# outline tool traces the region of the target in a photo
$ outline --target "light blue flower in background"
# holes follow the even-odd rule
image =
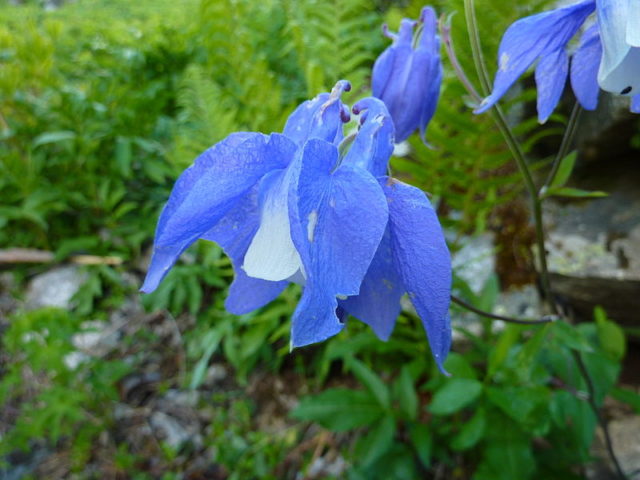
[[[290,116],[282,134],[234,133],[205,152],[180,176],[160,217],[156,233],[152,262],[141,291],[152,292],[182,252],[199,237],[218,242],[233,261],[235,276],[224,306],[232,313],[244,314],[271,302],[291,281],[303,285],[303,293],[292,318],[291,345],[300,346],[321,341],[341,331],[348,313],[371,325],[378,336],[387,340],[399,313],[401,294],[407,292],[424,324],[439,369],[449,349],[451,334],[448,313],[451,283],[451,266],[448,249],[434,210],[422,191],[385,176],[394,141],[393,124],[384,103],[374,98],[363,99],[354,106],[354,112],[360,114],[360,129],[340,150],[343,123],[350,116],[339,95],[350,85],[340,81],[330,94],[323,94],[299,106]]]
[[[439,96],[442,77],[442,66],[439,53],[440,41],[436,33],[437,24],[435,11],[430,7],[425,7],[418,22],[403,18],[398,34],[393,34],[384,27],[384,34],[393,39],[393,44],[384,51],[375,62],[372,74],[372,95],[382,100],[391,114],[395,126],[397,142],[402,142],[418,129],[422,140],[426,143],[425,132],[428,123],[434,115]],[[414,29],[418,24],[418,38],[414,38]]]
[[[530,66],[538,61],[535,71],[535,77],[538,95],[537,102],[538,117],[540,122],[546,121],[556,107],[569,75],[572,88],[580,104],[587,110],[594,110],[597,106],[599,89],[622,95],[632,96],[631,111],[640,114],[640,0],[587,0],[575,4],[523,18],[512,24],[504,34],[499,49],[498,70],[494,82],[493,90],[476,111],[481,114],[495,104]],[[577,49],[569,62],[568,44],[595,10],[596,22],[584,30]]]

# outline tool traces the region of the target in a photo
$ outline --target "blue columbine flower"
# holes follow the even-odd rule
[[[640,114],[640,4],[635,0],[587,0],[579,3],[523,18],[512,24],[504,34],[499,49],[499,67],[495,78],[493,91],[482,103],[475,113],[484,112],[496,103],[519,77],[538,59],[535,74],[538,94],[537,105],[539,122],[546,121],[557,105],[569,74],[573,90],[582,107],[593,111],[597,105],[599,88],[616,94],[632,96],[631,111]],[[595,10],[597,21],[583,31],[577,50],[572,57],[570,67],[567,45]]]
[[[388,339],[400,309],[400,297],[407,291],[424,323],[436,362],[440,369],[449,349],[451,335],[448,313],[451,279],[450,257],[438,219],[424,192],[385,176],[394,141],[393,124],[384,103],[372,97],[355,104],[353,113],[360,114],[360,128],[354,137],[342,140],[342,125],[350,115],[340,100],[341,91],[349,89],[348,82],[339,82],[331,94],[323,94],[299,106],[290,116],[282,134],[234,133],[205,152],[179,177],[157,225],[152,263],[141,291],[153,291],[181,253],[199,237],[218,242],[232,259],[235,275],[225,306],[230,312],[241,315],[271,302],[291,281],[303,285],[303,293],[292,319],[292,346],[300,346],[321,341],[341,331],[348,313],[371,325],[380,338]]]
[[[439,95],[442,78],[442,66],[439,53],[440,42],[436,32],[436,16],[432,7],[424,7],[419,22],[403,18],[398,35],[389,32],[385,24],[383,28],[384,34],[393,39],[393,44],[385,50],[375,62],[372,74],[372,94],[384,102],[392,116],[396,132],[396,142],[402,142],[418,129],[422,139],[425,143],[425,130],[435,111]],[[419,23],[418,33],[414,37],[414,29]]]

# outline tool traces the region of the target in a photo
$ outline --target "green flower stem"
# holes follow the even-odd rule
[[[516,162],[523,179],[530,198],[534,219],[534,224],[536,236],[536,243],[542,288],[544,295],[544,299],[552,313],[558,314],[557,307],[553,301],[546,256],[545,239],[542,215],[542,208],[537,189],[520,145],[510,127],[500,106],[496,104],[491,110],[492,115],[508,146]],[[487,96],[490,91],[489,79],[482,53],[473,0],[464,0],[465,14],[474,62],[482,88],[483,96]]]
[[[544,234],[544,229],[542,221],[542,201],[537,190],[523,152],[500,107],[496,104],[491,110],[492,114],[512,153],[522,175],[529,194],[533,211],[542,286],[546,301],[553,313],[558,314],[558,308],[552,300],[550,280],[547,267]],[[573,355],[582,376],[586,383],[589,395],[588,402],[597,418],[604,435],[608,454],[615,468],[617,476],[622,480],[627,479],[616,456],[612,442],[606,419],[602,416],[595,400],[595,388],[591,377],[580,353],[574,351]],[[489,79],[482,53],[473,0],[464,0],[465,14],[474,62],[482,88],[482,96],[487,96],[490,91]],[[575,106],[570,117],[561,146],[545,186],[553,179],[559,167],[560,162],[567,154],[575,133],[580,113],[580,106]]]
[[[561,144],[553,163],[552,168],[545,182],[538,195],[541,200],[543,199],[542,193],[549,187],[556,175],[562,160],[566,157],[568,153],[574,138],[582,111],[580,104],[576,101],[570,115],[563,137]]]

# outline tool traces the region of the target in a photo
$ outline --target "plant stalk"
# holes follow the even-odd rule
[[[471,304],[458,297],[451,295],[452,302],[457,304],[466,309],[480,316],[491,319],[504,321],[505,322],[526,325],[534,325],[554,322],[560,319],[560,317],[553,315],[548,315],[538,319],[523,319],[494,314],[477,308]]]
[[[520,171],[530,198],[531,206],[534,218],[534,223],[536,238],[536,245],[540,274],[541,284],[545,302],[553,314],[559,314],[553,299],[546,257],[545,238],[542,215],[542,207],[538,196],[538,192],[524,154],[500,106],[496,104],[490,111],[512,154]],[[464,0],[465,16],[467,23],[474,63],[481,83],[483,96],[488,96],[490,89],[489,79],[482,53],[473,0]]]

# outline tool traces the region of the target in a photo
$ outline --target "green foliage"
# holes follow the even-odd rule
[[[590,460],[590,449],[597,422],[588,400],[587,385],[575,360],[575,355],[581,355],[595,387],[595,403],[600,406],[609,392],[632,403],[637,401],[628,390],[611,391],[619,374],[624,342],[622,331],[599,310],[596,314],[596,322],[574,326],[561,322],[539,327],[508,326],[504,331],[482,339],[476,337],[464,355],[452,353],[445,364],[452,377],[433,375],[426,381],[428,370],[418,350],[391,345],[371,361],[379,370],[352,358],[352,352],[336,355],[327,350],[332,361],[341,360],[365,388],[358,390],[335,388],[304,398],[292,414],[295,418],[314,421],[334,432],[354,430],[359,435],[350,456],[354,469],[353,478],[387,478],[386,462],[399,454],[404,467],[413,472],[428,471],[432,465],[448,464],[457,455],[463,454],[479,479],[568,478],[572,471]],[[388,370],[393,358],[405,364],[399,374]],[[401,336],[412,326],[401,322]],[[359,345],[366,345],[358,338],[352,339]],[[547,446],[539,447],[539,439],[543,439]]]
[[[2,346],[5,354],[11,357],[12,362],[5,367],[0,384],[0,403],[6,406],[10,405],[18,412],[13,427],[3,435],[3,441],[0,445],[0,459],[16,449],[27,450],[40,441],[54,447],[60,442],[72,441],[72,460],[76,468],[81,467],[90,454],[95,438],[109,425],[113,403],[118,399],[117,381],[128,373],[130,366],[120,361],[99,360],[79,352],[73,343],[73,336],[83,331],[79,317],[58,309],[44,309],[33,312],[12,317],[10,327],[3,333]]]
[[[379,33],[383,13],[366,0],[231,0],[111,2],[82,0],[50,13],[35,7],[0,6],[0,79],[0,247],[18,246],[50,249],[59,262],[78,252],[137,260],[150,244],[158,214],[176,177],[199,153],[234,130],[279,131],[294,106],[345,78],[355,86],[347,102],[365,95],[372,62],[390,42]],[[451,354],[446,363],[451,379],[436,373],[419,320],[408,313],[400,317],[392,338],[383,344],[364,326],[353,321],[342,335],[317,348],[289,353],[289,319],[299,292],[295,287],[261,310],[238,317],[225,313],[223,300],[232,275],[231,264],[218,247],[203,241],[186,252],[155,293],[142,297],[146,310],[167,310],[193,319],[194,327],[184,335],[189,372],[185,381],[192,390],[203,385],[210,361],[224,359],[244,387],[255,370],[277,372],[285,363],[318,389],[329,377],[341,384],[301,400],[291,415],[345,435],[344,455],[350,460],[349,479],[422,478],[444,465],[455,479],[473,470],[477,479],[567,478],[589,458],[597,418],[585,400],[588,390],[574,359],[580,354],[595,384],[595,401],[600,406],[608,393],[640,410],[638,394],[614,386],[625,351],[625,333],[599,309],[594,322],[576,327],[562,322],[534,329],[510,326],[496,334],[488,321],[481,336],[459,329],[468,342],[465,352]],[[41,442],[54,448],[74,438],[72,453],[75,470],[81,471],[100,432],[110,427],[118,380],[132,367],[116,360],[85,357],[76,365],[68,362],[77,351],[71,339],[84,329],[82,318],[104,318],[135,288],[124,280],[124,267],[88,267],[86,280],[74,300],[74,313],[48,309],[14,316],[1,340],[8,362],[0,379],[0,402],[18,413],[0,448],[0,455]],[[484,230],[491,210],[520,193],[521,186],[507,150],[489,115],[472,116],[468,97],[446,62],[441,104],[427,134],[433,150],[412,137],[410,155],[392,159],[393,172],[435,195],[443,210],[459,212],[458,220],[444,219],[458,233]],[[206,441],[231,478],[280,478],[274,468],[300,440],[295,427],[274,433],[259,430],[253,421],[258,407],[235,391],[211,399],[215,407]],[[485,57],[492,71],[500,35],[515,18],[541,9],[549,0],[507,4],[498,0],[476,1]],[[535,97],[525,82],[503,104],[528,154],[561,131],[562,114],[551,117],[552,128],[541,128],[521,110]],[[436,2],[440,12],[453,13],[453,43],[463,68],[478,86],[466,37],[462,0]],[[479,308],[491,310],[500,288],[494,276],[477,296],[457,279],[456,287]],[[113,455],[116,467],[136,478],[152,478],[137,471],[140,458],[120,444]],[[553,183],[554,195],[588,196],[565,186],[574,162],[566,157]],[[393,7],[384,14],[393,30],[402,16],[417,17],[424,2],[414,0],[404,9]],[[172,461],[181,454],[161,444],[162,454]],[[178,473],[166,472],[163,478],[180,478]]]

